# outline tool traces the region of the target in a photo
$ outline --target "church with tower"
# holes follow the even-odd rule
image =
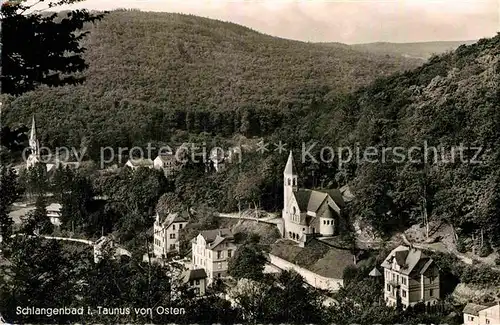
[[[328,237],[336,235],[338,232],[342,216],[342,210],[345,206],[343,195],[338,189],[319,189],[315,190],[298,188],[298,174],[294,165],[292,152],[290,152],[283,174],[284,186],[284,204],[282,213],[283,223],[283,237],[297,242],[304,245],[310,238],[317,237]]]
[[[53,171],[61,166],[66,168],[67,167],[78,167],[78,163],[72,162],[60,158],[58,153],[44,156],[41,155],[41,149],[39,141],[37,137],[37,131],[35,119],[34,115],[32,119],[32,124],[29,137],[29,154],[26,158],[26,169],[33,168],[36,164],[41,163],[46,166],[46,171],[49,172]]]
[[[37,138],[36,129],[35,116],[33,116],[32,121],[32,125],[30,133],[29,142],[29,147],[30,153],[26,160],[26,168],[28,169],[33,167],[38,163],[41,161],[40,156],[40,147],[39,142]]]

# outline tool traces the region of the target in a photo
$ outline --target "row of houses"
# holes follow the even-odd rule
[[[124,165],[134,170],[141,168],[146,168],[162,170],[167,178],[172,176],[181,169],[185,162],[187,153],[195,146],[190,143],[184,143],[179,146],[175,152],[171,149],[167,150],[161,150],[155,159],[145,158],[129,158]],[[35,117],[33,115],[32,122],[32,126],[30,131],[29,146],[30,153],[26,160],[26,168],[28,169],[43,161],[48,172],[55,170],[61,166],[71,168],[78,168],[79,163],[65,160],[61,160],[56,157],[52,159],[42,159],[40,144],[38,140]],[[214,148],[210,153],[206,162],[206,167],[207,171],[212,168],[217,172],[223,171],[227,164],[241,159],[241,146],[236,146],[225,151],[220,148]]]

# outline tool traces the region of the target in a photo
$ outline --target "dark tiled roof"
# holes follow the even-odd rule
[[[221,228],[223,229],[218,229],[206,230],[199,233],[204,237],[204,238],[207,243],[211,243],[215,241],[218,236],[223,237],[228,239],[232,239],[233,235],[230,229],[228,228]]]
[[[161,154],[163,155],[158,155],[157,158],[158,158],[163,162],[165,163],[168,162],[176,161],[176,156],[173,154]]]
[[[188,282],[194,280],[198,280],[207,278],[207,275],[204,269],[195,269],[193,270],[188,270],[183,273],[182,278],[183,282]]]
[[[400,267],[400,271],[402,274],[409,275],[422,274],[433,264],[433,260],[425,255],[421,250],[404,246],[399,246],[390,253],[381,265],[382,267],[387,268],[392,268],[392,263],[395,258],[396,262]]]
[[[395,252],[395,256],[394,256],[398,265],[402,267],[404,267],[406,264],[406,259],[408,256],[409,251],[407,250],[403,250],[405,251],[399,251]]]
[[[293,192],[298,205],[301,212],[307,212],[307,209],[310,196],[311,192],[310,190],[299,190],[295,192]]]
[[[189,215],[187,211],[183,211],[183,212],[168,213],[162,212],[158,212],[159,214],[160,223],[166,228],[170,227],[170,225],[174,223],[187,222],[189,219]]]
[[[337,189],[320,189],[316,191],[319,191],[328,194],[333,200],[339,208],[341,208],[345,207],[345,202],[342,193]]]
[[[468,303],[465,307],[463,311],[464,314],[474,315],[475,316],[479,316],[479,311],[480,311],[485,309],[489,307],[481,305],[472,303]]]
[[[317,212],[320,207],[327,197],[330,196],[335,203],[339,208],[343,208],[345,205],[339,190],[333,189],[312,190],[308,189],[300,189],[300,190],[293,192],[298,205],[301,212],[305,212],[309,211],[313,212]]]

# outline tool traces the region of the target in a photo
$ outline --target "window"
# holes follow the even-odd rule
[[[224,252],[220,251],[217,251],[217,259],[221,259],[223,255],[221,254]]]
[[[228,250],[228,258],[232,257],[232,250]]]
[[[171,250],[176,249],[176,248],[175,244],[170,244],[170,248]]]
[[[175,233],[171,233],[173,234],[170,234],[170,239],[175,239]]]
[[[387,284],[387,291],[390,291],[390,286],[391,285]]]
[[[218,269],[222,269],[222,263],[218,263]]]
[[[474,321],[474,317],[472,316],[468,316],[468,320],[470,321]]]
[[[196,280],[195,281],[195,285],[199,285],[200,284],[200,280],[198,279]]]
[[[433,297],[433,289],[429,289],[429,296],[432,297]]]
[[[396,283],[399,283],[399,275],[397,275],[397,278]]]
[[[179,229],[180,231],[183,227],[183,224],[179,224]]]
[[[490,324],[490,320],[488,319],[486,319],[486,324]]]
[[[288,179],[288,186],[292,185],[291,184],[290,179]]]
[[[174,230],[175,232],[176,228],[175,224],[174,223],[172,226],[172,230]]]
[[[405,276],[404,278],[402,275],[402,279],[400,280],[402,280],[402,284],[405,285],[407,285],[407,281]]]
[[[406,290],[402,290],[402,297],[405,298],[406,298],[407,294]]]
[[[218,273],[217,277],[220,279],[221,277],[221,273]]]

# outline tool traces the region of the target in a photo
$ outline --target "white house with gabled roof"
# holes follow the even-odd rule
[[[165,258],[169,252],[179,251],[179,235],[181,230],[188,224],[189,218],[189,214],[186,210],[182,212],[157,212],[153,228],[154,236],[153,251],[156,258]]]
[[[204,269],[207,275],[208,283],[212,283],[215,279],[227,276],[228,266],[228,262],[231,257],[233,257],[237,247],[234,241],[234,237],[230,229],[224,228],[226,229],[220,229],[206,230],[199,233],[199,235],[192,240],[192,269]]]

